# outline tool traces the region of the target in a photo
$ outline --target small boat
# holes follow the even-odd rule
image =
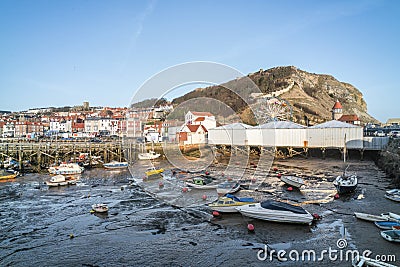
[[[400,230],[386,230],[388,231],[383,231],[381,232],[381,236],[388,241],[393,242],[400,242]]]
[[[353,259],[352,264],[352,266],[355,267],[366,267],[370,266],[379,267],[396,267],[396,265],[393,265],[385,262],[379,261],[375,259],[367,258],[369,257],[359,256],[358,255]]]
[[[232,181],[226,181],[218,185],[216,189],[218,194],[220,195],[231,194],[236,192],[239,191],[240,187],[240,184],[236,182]]]
[[[294,176],[285,176],[283,175],[280,177],[281,181],[282,181],[287,184],[294,187],[299,188],[304,185],[305,185],[304,180],[302,178]]]
[[[128,167],[128,163],[126,162],[122,162],[112,161],[112,162],[104,164],[103,163],[104,168],[109,169],[121,169],[126,168]]]
[[[215,202],[208,204],[209,208],[215,211],[226,213],[235,213],[239,211],[235,209],[237,208],[236,207],[244,205],[251,204],[257,202],[252,198],[240,198],[230,194],[226,194],[228,195],[218,198]]]
[[[5,180],[12,179],[16,178],[19,174],[17,171],[13,171],[13,173],[12,173],[5,171],[6,172],[1,172],[0,175],[0,180]]]
[[[157,153],[153,150],[150,150],[146,153],[142,153],[138,154],[139,161],[140,160],[150,160],[155,159],[161,156],[161,154]]]
[[[157,169],[154,167],[152,168],[150,168],[145,172],[146,176],[151,176],[163,173],[164,171],[164,169],[163,168]]]
[[[388,214],[375,215],[364,213],[362,213],[354,212],[355,217],[358,219],[360,219],[373,222],[378,221],[388,221],[390,219],[390,215]]]
[[[96,204],[92,205],[92,209],[94,212],[103,213],[108,212],[109,209],[107,204],[99,203],[100,204]]]
[[[396,221],[376,221],[375,224],[378,228],[385,230],[391,230],[393,226],[400,226],[400,222]]]
[[[399,220],[400,222],[400,215],[390,212],[389,211],[388,215],[395,220]]]
[[[216,189],[218,185],[218,184],[213,183],[213,179],[210,177],[195,177],[189,181],[186,181],[185,184],[189,187],[191,187],[197,189]]]
[[[351,175],[349,176],[345,175],[341,175],[337,177],[333,183],[336,188],[338,193],[340,194],[344,194],[353,192],[357,187],[358,181],[358,179],[356,175]]]
[[[79,166],[77,163],[63,163],[58,166],[52,167],[49,168],[49,172],[50,174],[59,175],[59,174],[63,175],[67,175],[80,174],[84,171],[84,167]]]
[[[393,190],[386,191],[385,197],[388,199],[392,200],[393,201],[400,202],[400,190],[398,189],[391,189]]]
[[[311,225],[313,220],[313,216],[307,211],[303,208],[299,206],[295,206],[287,203],[270,200],[267,200],[260,203],[244,205],[236,208],[239,212],[248,217],[269,221],[291,223],[307,224]]]
[[[76,184],[76,183],[78,179],[75,178],[70,176],[67,177],[63,175],[57,175],[53,177],[48,181],[46,181],[46,184],[50,187],[56,187],[60,186],[71,185]]]
[[[400,226],[394,226],[396,225],[392,226],[392,230],[400,230]]]

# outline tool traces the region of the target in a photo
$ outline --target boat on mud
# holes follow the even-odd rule
[[[237,213],[238,211],[236,207],[254,203],[257,202],[253,199],[255,198],[248,197],[244,197],[240,198],[230,194],[218,198],[215,202],[208,204],[208,207],[213,210],[216,211],[224,213]]]
[[[375,224],[378,228],[385,230],[391,230],[393,226],[400,226],[400,222],[398,221],[376,221]]]
[[[357,255],[353,260],[352,262],[352,266],[355,267],[366,267],[370,266],[379,267],[396,267],[396,265],[394,265],[374,259],[362,256]]]
[[[197,189],[216,189],[218,185],[219,184],[214,183],[212,178],[210,177],[205,177],[199,176],[201,177],[194,177],[193,179],[185,181],[186,186]]]
[[[240,213],[247,217],[276,222],[290,223],[307,224],[311,225],[313,221],[313,217],[308,211],[303,208],[299,206],[292,205],[288,203],[280,202],[272,200],[267,200],[260,203],[244,205],[236,208]]]
[[[56,187],[60,186],[73,185],[77,183],[78,179],[74,177],[70,176],[58,175],[51,177],[49,181],[46,181],[46,185],[47,185],[50,187]]]
[[[386,191],[385,197],[388,199],[392,200],[393,201],[400,202],[400,189],[394,189]]]
[[[159,158],[162,155],[158,153],[157,153],[153,150],[149,150],[148,152],[144,153],[142,153],[138,154],[138,159],[141,160],[150,160]]]
[[[216,189],[218,194],[220,195],[231,194],[235,193],[240,190],[240,185],[238,182],[230,181],[225,181],[225,182],[218,184]]]
[[[123,162],[113,161],[112,162],[103,164],[104,168],[107,169],[123,169],[128,167],[128,163],[127,162]]]
[[[93,205],[92,206],[92,210],[93,212],[102,213],[108,212],[109,208],[107,204],[102,203],[98,203]]]
[[[391,219],[391,216],[388,214],[375,215],[364,213],[354,212],[355,217],[358,219],[374,222],[377,221],[387,221]]]
[[[298,188],[305,185],[304,180],[302,178],[294,176],[288,176],[282,175],[280,178],[283,182],[291,186]]]
[[[357,187],[358,183],[358,179],[356,175],[352,174],[354,175],[347,176],[346,174],[342,175],[341,175],[336,178],[333,183],[336,188],[338,193],[341,194],[345,194],[349,193],[354,192]]]
[[[160,174],[164,172],[164,169],[163,168],[157,169],[155,167],[151,167],[153,168],[149,168],[146,172],[145,170],[145,175],[148,176],[152,176]]]
[[[5,180],[12,179],[16,178],[19,174],[19,172],[15,171],[10,172],[6,171],[0,171],[0,180]]]
[[[61,174],[62,175],[69,175],[80,174],[84,171],[84,167],[79,166],[77,163],[63,163],[58,166],[55,166],[51,167],[48,169],[50,174],[57,175]]]
[[[388,241],[393,242],[400,242],[400,230],[394,230],[394,229],[392,230],[382,231],[381,234],[382,237]]]

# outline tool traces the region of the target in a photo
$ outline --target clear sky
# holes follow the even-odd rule
[[[277,66],[293,65],[308,72],[330,74],[339,80],[353,84],[363,93],[370,114],[383,122],[390,117],[400,117],[399,67],[400,59],[400,1],[294,1],[263,0],[257,1],[131,1],[95,1],[73,0],[43,1],[1,0],[0,5],[0,110],[10,110],[14,111],[37,107],[77,105],[86,100],[92,105],[127,106],[135,91],[151,76],[170,66],[190,61],[213,61],[231,66],[246,74],[252,72]]]

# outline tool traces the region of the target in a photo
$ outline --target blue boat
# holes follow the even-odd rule
[[[126,168],[128,167],[128,163],[126,162],[118,162],[114,161],[109,163],[103,164],[104,168],[109,169],[119,169]]]
[[[398,221],[376,221],[375,224],[378,228],[386,230],[391,230],[393,226],[400,226],[400,222]]]

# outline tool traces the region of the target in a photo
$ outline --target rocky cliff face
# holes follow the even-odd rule
[[[292,121],[305,124],[307,119],[310,124],[320,123],[331,119],[331,110],[336,100],[341,101],[343,108],[343,114],[354,114],[358,115],[363,123],[372,122],[378,122],[374,118],[367,113],[367,106],[360,91],[350,84],[338,81],[333,76],[321,74],[309,73],[292,66],[278,67],[266,70],[261,70],[257,72],[247,75],[260,89],[263,95],[251,94],[256,92],[246,85],[246,83],[243,78],[234,80],[227,83],[228,87],[232,88],[249,102],[252,103],[258,98],[263,96],[278,97],[289,102],[292,107]],[[248,110],[247,104],[223,86],[213,86],[193,91],[179,98],[173,100],[173,104],[178,104],[189,99],[200,97],[207,97],[219,100],[230,106],[234,110],[242,115],[244,122],[254,124]]]

